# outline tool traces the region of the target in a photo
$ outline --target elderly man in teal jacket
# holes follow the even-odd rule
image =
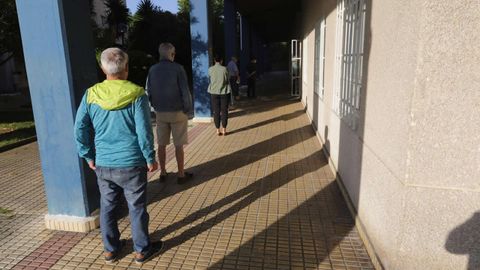
[[[128,204],[136,263],[142,263],[154,254],[160,251],[163,245],[162,241],[150,243],[148,231],[149,216],[146,209],[147,183],[147,170],[152,172],[158,168],[155,155],[148,99],[143,88],[127,81],[128,73],[128,54],[117,48],[109,48],[101,53],[101,67],[106,76],[106,80],[93,86],[86,91],[77,112],[75,124],[75,136],[79,155],[86,160],[90,168],[95,171],[101,196],[100,213],[100,226],[104,248],[105,262],[112,262],[116,260],[117,256],[125,241],[121,241],[116,216],[116,210],[120,202],[120,195],[124,195]]]

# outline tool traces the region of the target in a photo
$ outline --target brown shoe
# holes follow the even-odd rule
[[[120,240],[120,245],[117,251],[113,252],[104,252],[104,258],[106,263],[112,263],[116,261],[117,259],[118,254],[121,250],[126,244],[126,240],[125,239],[121,239],[123,240]]]
[[[104,252],[104,258],[106,263],[113,263],[116,259],[117,256],[116,253],[110,252]]]
[[[164,246],[164,242],[162,241],[158,241],[156,242],[152,242],[151,245],[150,250],[145,253],[140,253],[136,252],[135,254],[135,258],[134,259],[137,264],[142,264],[161,251],[163,251],[162,250]]]

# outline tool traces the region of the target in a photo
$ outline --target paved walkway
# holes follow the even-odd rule
[[[99,229],[89,233],[72,233],[44,230],[44,215],[47,211],[37,147],[34,143],[0,154],[0,207],[14,210],[16,214],[13,218],[0,218],[0,269],[235,269],[374,269],[354,226],[350,215],[313,131],[303,110],[300,102],[279,96],[275,98],[260,98],[252,102],[244,101],[231,114],[228,129],[230,133],[224,137],[217,137],[213,125],[196,125],[189,130],[191,143],[186,147],[186,168],[195,174],[194,181],[181,186],[177,185],[174,173],[165,183],[158,182],[158,172],[150,175],[149,194],[150,231],[153,239],[163,239],[166,243],[165,251],[140,267],[133,260],[129,220],[124,215],[119,222],[122,237],[129,241],[118,263],[111,265],[104,264]],[[176,165],[171,152],[167,170],[175,173]]]

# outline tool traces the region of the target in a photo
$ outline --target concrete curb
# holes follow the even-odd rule
[[[0,153],[13,149],[17,147],[18,147],[31,143],[37,140],[37,138],[35,135],[34,137],[28,138],[15,143],[0,147]]]

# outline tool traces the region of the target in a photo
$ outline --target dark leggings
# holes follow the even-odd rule
[[[239,85],[237,83],[237,77],[231,76],[229,80],[232,91],[233,96],[235,97],[239,96]]]
[[[230,94],[220,95],[211,94],[211,98],[212,106],[213,110],[214,122],[217,129],[220,128],[220,121],[221,119],[223,129],[227,127],[228,119],[228,108],[230,96]]]
[[[256,83],[255,78],[249,78],[247,82],[248,88],[248,92],[247,96],[250,98],[252,98],[256,97],[255,91],[256,85],[255,85]]]

